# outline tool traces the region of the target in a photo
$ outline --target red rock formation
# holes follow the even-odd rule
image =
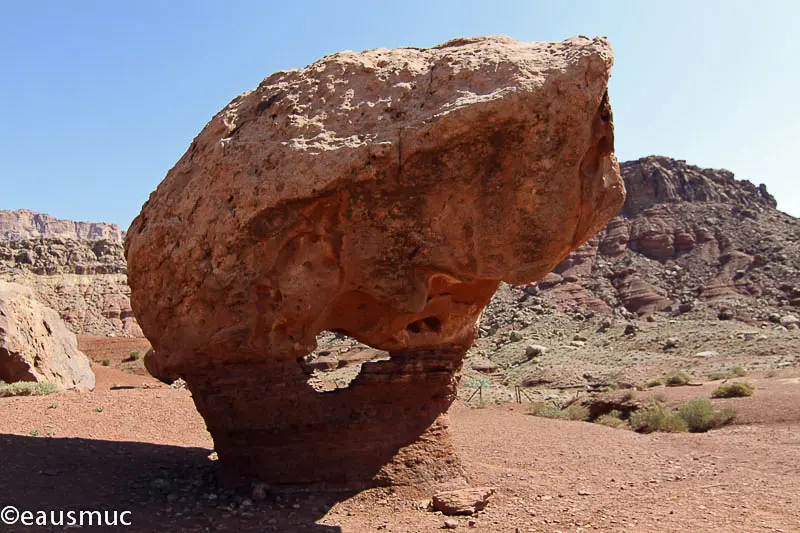
[[[621,164],[621,171],[628,193],[624,208],[599,234],[574,252],[554,270],[565,280],[554,283],[547,277],[537,285],[546,297],[561,308],[579,307],[600,311],[620,306],[640,314],[679,309],[681,303],[698,299],[707,300],[760,298],[760,303],[771,306],[793,303],[781,286],[795,287],[800,281],[792,258],[800,258],[793,234],[799,234],[797,220],[775,210],[776,202],[763,186],[756,186],[746,180],[737,180],[726,170],[703,169],[669,158],[652,156]]]
[[[275,483],[361,483],[388,480],[442,481],[459,475],[442,416],[455,397],[458,369],[475,333],[476,320],[502,279],[518,284],[539,279],[606,223],[622,204],[624,193],[613,152],[612,116],[605,91],[613,56],[606,40],[579,37],[560,43],[521,43],[505,38],[459,39],[431,49],[374,50],[333,54],[303,69],[274,74],[217,113],[149,199],[127,233],[126,250],[133,309],[154,349],[160,372],[184,377],[215,441],[220,460],[229,472],[259,477]],[[390,360],[366,363],[349,388],[321,393],[311,388],[299,359],[315,348],[315,336],[324,330],[340,331],[390,354]]]

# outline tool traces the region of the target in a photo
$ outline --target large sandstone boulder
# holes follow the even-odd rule
[[[522,43],[504,37],[458,39],[430,49],[407,48],[335,53],[303,69],[276,73],[234,100],[212,119],[149,199],[127,233],[126,250],[133,311],[161,362],[160,371],[184,377],[215,441],[221,463],[229,470],[279,483],[350,483],[402,479],[410,465],[419,479],[441,480],[458,474],[442,416],[453,400],[463,355],[474,339],[476,320],[501,281],[527,283],[539,279],[601,228],[623,204],[624,192],[613,150],[613,130],[606,88],[612,61],[611,47],[604,39],[573,38],[564,42]],[[319,393],[311,387],[299,360],[315,348],[315,336],[325,330],[339,331],[390,354],[390,360],[366,363],[348,388]]]
[[[94,388],[95,380],[88,358],[78,350],[76,337],[66,326],[55,311],[36,301],[32,290],[17,284],[0,281],[0,380],[11,383],[19,381],[52,382],[66,388],[76,388],[80,390],[90,390]]]

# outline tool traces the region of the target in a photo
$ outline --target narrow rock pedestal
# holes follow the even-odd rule
[[[308,378],[297,361],[268,359],[243,364],[209,367],[202,373],[185,375],[187,383],[215,441],[216,450],[227,475],[232,478],[254,478],[285,485],[316,484],[353,487],[378,484],[437,483],[456,480],[464,475],[452,448],[444,413],[456,397],[456,376],[465,350],[457,345],[448,348],[391,353],[389,360],[365,363],[360,373],[347,387],[325,392],[316,391],[307,382]]]

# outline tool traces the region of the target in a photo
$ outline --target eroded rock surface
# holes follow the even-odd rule
[[[17,284],[0,281],[0,381],[10,382],[25,381],[55,383],[65,388],[76,388],[80,390],[90,390],[94,388],[95,379],[88,358],[78,350],[76,337],[66,326],[55,311],[36,301],[32,290]]]
[[[606,89],[613,54],[606,40],[577,37],[561,43],[522,43],[506,38],[459,39],[430,49],[407,48],[333,54],[303,69],[276,73],[233,101],[212,119],[149,199],[127,233],[126,250],[133,309],[153,347],[161,372],[184,377],[215,441],[220,460],[229,471],[280,483],[405,481],[442,481],[459,476],[442,415],[455,397],[457,377],[464,353],[473,341],[478,317],[500,282],[526,283],[539,279],[602,227],[620,207],[625,196],[613,150],[613,131]],[[310,387],[300,359],[314,349],[317,333],[337,330],[390,355],[390,360],[366,362],[349,387],[321,393]]]

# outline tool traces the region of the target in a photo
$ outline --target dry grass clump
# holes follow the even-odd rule
[[[0,397],[21,396],[32,396],[45,395],[57,392],[61,389],[57,384],[49,382],[18,382],[7,384],[0,381]]]
[[[705,432],[728,424],[733,421],[737,414],[736,410],[732,408],[726,408],[718,410],[714,409],[710,401],[704,398],[696,398],[681,406],[678,410],[679,416],[686,421],[689,431],[694,433]]]
[[[631,428],[638,432],[644,433],[659,432],[683,432],[687,431],[695,433],[704,432],[727,425],[735,419],[737,411],[731,408],[715,409],[709,400],[702,398],[696,398],[677,408],[673,409],[660,402],[655,402],[646,408],[632,413],[629,420]]]
[[[712,398],[724,398],[747,397],[752,395],[755,389],[755,386],[748,382],[744,381],[734,381],[736,382],[722,383],[712,394]]]
[[[573,404],[567,407],[563,408],[548,402],[533,402],[528,408],[527,413],[536,416],[555,419],[579,421],[587,420],[590,416],[590,412],[588,408],[577,404]]]
[[[684,432],[688,430],[688,425],[686,421],[679,416],[677,412],[660,403],[655,403],[650,406],[632,413],[629,420],[632,429],[638,432],[644,433],[659,432]]]
[[[625,426],[626,422],[622,418],[622,413],[618,410],[613,410],[609,412],[598,417],[594,422],[599,424],[614,428],[619,428]]]
[[[665,377],[665,384],[668,386],[680,386],[687,385],[691,381],[691,377],[686,373],[682,371],[673,371]]]
[[[747,375],[747,370],[741,366],[733,366],[726,372],[715,372],[709,375],[709,379],[713,381],[717,380],[728,379],[735,377],[743,377]]]

